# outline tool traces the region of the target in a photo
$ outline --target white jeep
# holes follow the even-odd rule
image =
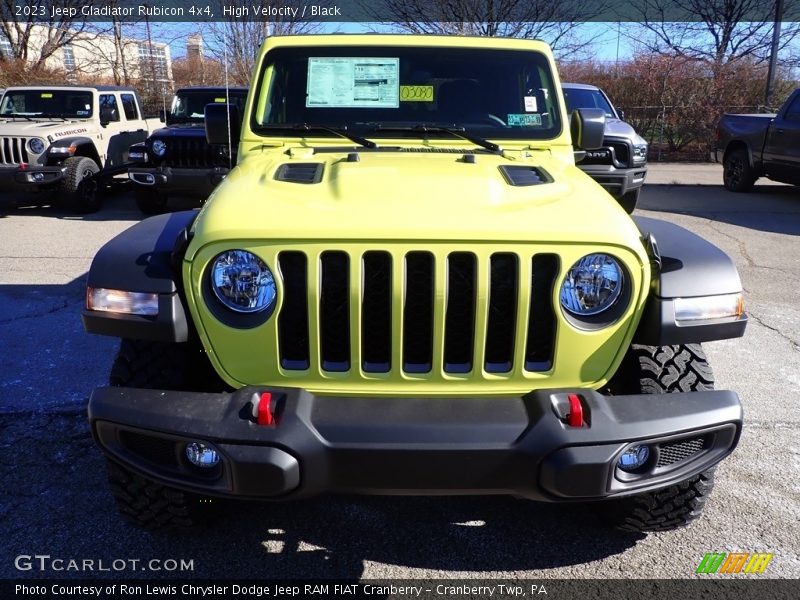
[[[129,146],[147,138],[151,130],[159,127],[158,119],[144,119],[138,94],[131,88],[103,86],[32,86],[8,88],[0,101],[0,192],[57,192],[56,200],[76,212],[87,213],[99,210],[102,200],[101,189],[113,176],[126,173]]]

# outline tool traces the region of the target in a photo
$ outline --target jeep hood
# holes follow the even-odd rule
[[[388,149],[379,151],[349,152],[321,152],[295,156],[269,150],[259,157],[248,157],[241,166],[236,167],[205,205],[194,225],[195,236],[186,259],[205,244],[235,240],[369,240],[414,242],[437,241],[549,242],[598,243],[627,246],[642,255],[639,233],[630,218],[602,188],[573,165],[554,159],[549,152],[538,152],[526,158],[523,153],[504,155],[474,153],[474,163],[464,159],[464,150],[453,152],[400,151]],[[499,167],[538,168],[547,181],[533,185],[511,185]],[[290,178],[308,182],[285,181],[288,167]]]
[[[30,121],[19,118],[11,119],[5,118],[0,120],[0,126],[2,126],[2,137],[35,137],[48,138],[52,141],[61,137],[76,135],[89,134],[90,130],[90,122],[82,121],[54,121],[46,120]]]

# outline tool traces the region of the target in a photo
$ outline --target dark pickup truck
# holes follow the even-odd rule
[[[776,114],[724,114],[718,125],[712,159],[724,165],[723,180],[726,189],[736,192],[748,192],[757,179],[762,176],[780,182],[800,185],[800,89],[796,89],[787,99]]]

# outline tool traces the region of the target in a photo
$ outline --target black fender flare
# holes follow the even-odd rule
[[[197,209],[154,216],[139,222],[106,243],[95,255],[87,277],[87,288],[101,288],[158,294],[158,315],[152,316],[123,314],[85,309],[81,315],[86,332],[124,338],[173,342],[185,342],[195,335],[186,311],[184,292],[181,280],[180,264],[189,241],[189,229],[197,214]]]
[[[90,158],[95,161],[99,168],[102,168],[101,160],[93,140],[91,138],[83,136],[75,136],[61,138],[56,140],[51,143],[46,152],[47,160],[48,164],[57,164],[66,158],[73,156],[84,156]],[[54,148],[67,148],[74,145],[77,149],[73,154],[57,155],[52,155],[50,151]]]
[[[741,337],[744,333],[747,322],[746,313],[740,317],[678,325],[675,319],[674,302],[676,298],[698,297],[742,293],[742,286],[738,271],[733,261],[725,252],[701,237],[676,224],[648,217],[634,216],[633,220],[646,240],[650,235],[655,241],[650,247],[657,247],[657,256],[651,251],[653,269],[650,293],[633,342],[653,346],[695,343]]]

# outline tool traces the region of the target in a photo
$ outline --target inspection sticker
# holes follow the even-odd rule
[[[510,126],[542,126],[542,118],[540,114],[507,114],[507,124]]]

